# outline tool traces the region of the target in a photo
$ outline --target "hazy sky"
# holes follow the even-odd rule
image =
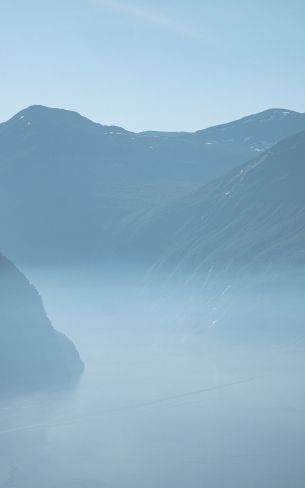
[[[101,123],[121,125],[132,130],[160,129],[165,130],[194,130],[271,107],[284,107],[305,112],[305,0],[1,0],[0,29],[1,96],[0,120],[4,120],[28,105],[39,104],[74,109]]]

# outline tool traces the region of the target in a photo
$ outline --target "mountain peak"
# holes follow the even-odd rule
[[[78,113],[79,112],[57,108],[49,107],[41,105],[32,105],[17,113],[11,120],[17,119],[21,120],[25,118],[29,119],[33,119],[39,122],[46,120],[50,121],[55,118],[58,120],[62,119],[66,120],[81,119],[86,120],[89,122],[94,123]]]
[[[29,127],[33,125],[40,128],[52,128],[56,127],[62,130],[79,129],[77,130],[85,131],[93,129],[93,131],[99,131],[100,134],[105,133],[127,134],[130,132],[120,127],[103,125],[99,123],[95,122],[75,111],[65,109],[49,107],[41,105],[32,105],[20,111],[2,125],[22,125],[22,127]]]
[[[242,122],[243,120],[244,122],[254,120],[252,121],[267,122],[277,120],[282,120],[290,116],[299,116],[303,115],[299,112],[298,112],[283,108],[271,108],[245,117],[239,120]]]

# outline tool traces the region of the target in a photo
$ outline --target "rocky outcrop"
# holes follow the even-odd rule
[[[0,255],[0,392],[4,394],[10,391],[35,389],[66,384],[73,381],[82,373],[84,366],[74,345],[68,338],[54,329],[46,314],[40,295],[21,272],[7,259]]]

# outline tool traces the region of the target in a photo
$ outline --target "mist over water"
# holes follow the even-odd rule
[[[48,314],[54,325],[73,339],[86,365],[86,369],[79,383],[70,390],[47,391],[0,402],[0,486],[21,488],[93,488],[98,487],[129,488],[183,488],[187,486],[230,487],[303,487],[304,471],[303,455],[305,446],[304,311],[303,287],[286,281],[272,286],[249,278],[239,287],[230,275],[211,288],[208,275],[193,283],[169,282],[162,276],[152,281],[145,280],[140,272],[102,267],[24,269],[27,275],[41,292]]]

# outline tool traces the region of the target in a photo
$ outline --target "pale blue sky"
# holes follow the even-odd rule
[[[158,129],[163,130],[194,130],[235,118],[271,107],[284,107],[305,112],[305,0],[79,0],[1,0],[0,27],[1,99],[0,120],[4,120],[28,105],[41,104],[76,110],[101,123],[121,125],[130,130]]]

